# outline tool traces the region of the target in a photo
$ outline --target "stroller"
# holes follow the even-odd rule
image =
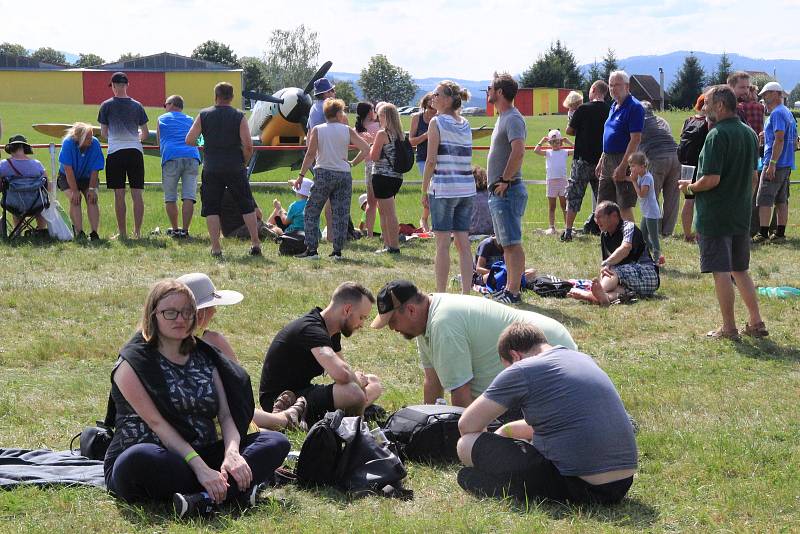
[[[34,231],[32,223],[50,204],[47,188],[47,178],[43,176],[26,176],[19,175],[11,177],[4,177],[0,179],[0,188],[2,192],[2,198],[0,198],[3,214],[2,220],[0,220],[0,231],[3,237],[10,240],[20,236],[27,230]],[[18,222],[8,234],[8,211],[18,218]]]

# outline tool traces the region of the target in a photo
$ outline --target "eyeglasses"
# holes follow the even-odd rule
[[[177,319],[178,315],[180,315],[186,320],[190,320],[195,317],[196,313],[195,311],[189,308],[185,308],[181,310],[173,309],[155,310],[157,311],[153,313],[160,313],[164,319],[172,321]]]
[[[166,103],[162,106],[166,109],[169,104],[170,103]]]

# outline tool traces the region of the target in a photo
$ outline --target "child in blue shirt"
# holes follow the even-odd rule
[[[293,190],[297,196],[297,200],[291,203],[287,211],[283,210],[280,202],[277,198],[273,202],[274,209],[268,220],[269,223],[273,224],[282,229],[284,233],[304,230],[304,212],[311,189],[315,183],[311,180],[304,177],[302,184],[299,189],[294,188],[294,180],[290,180],[288,184],[293,185]]]
[[[657,259],[659,265],[665,264],[665,258],[661,253],[659,237],[661,229],[661,213],[655,192],[653,176],[647,169],[648,162],[644,152],[634,152],[627,161],[631,172],[627,178],[632,184],[640,201],[640,209],[642,216],[640,227],[645,241],[647,243],[653,257]]]

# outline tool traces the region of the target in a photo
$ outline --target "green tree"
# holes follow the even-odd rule
[[[236,55],[228,45],[214,40],[208,40],[197,46],[192,52],[191,57],[195,59],[199,59],[233,67],[239,67],[240,65]]]
[[[243,70],[243,89],[247,91],[255,91],[265,93],[271,92],[274,90],[269,86],[266,65],[261,59],[250,56],[246,56],[239,59],[240,66]]]
[[[788,98],[789,106],[794,106],[794,103],[800,101],[800,82],[794,86],[794,87],[790,93]]]
[[[385,55],[379,54],[372,57],[367,67],[361,70],[360,77],[357,83],[361,88],[366,99],[374,102],[381,101],[390,102],[398,106],[407,105],[414,96],[418,88],[414,82],[409,72],[390,63]]]
[[[606,55],[602,59],[602,79],[607,82],[611,73],[618,70],[622,70],[623,68],[619,63],[617,58],[613,49],[608,48]]]
[[[711,85],[726,84],[728,76],[732,73],[732,65],[726,53],[723,52],[716,67],[714,72],[709,77],[707,81],[707,85]]]
[[[117,62],[123,62],[128,61],[142,57],[140,53],[126,52],[121,55],[117,60]]]
[[[553,44],[552,42],[548,50],[541,54],[531,67],[522,74],[520,82],[523,87],[550,87],[581,88],[583,80],[573,53],[558,40]]]
[[[692,107],[698,96],[702,92],[705,81],[705,73],[697,57],[691,52],[685,59],[673,82],[670,87],[669,92],[671,106],[679,108],[688,108]]]
[[[765,84],[772,81],[778,81],[774,77],[767,75],[762,74],[758,74],[751,77],[751,84],[757,86],[759,90],[764,87]]]
[[[604,78],[604,73],[602,69],[599,64],[595,61],[591,66],[587,72],[584,78],[584,83],[583,90],[585,99],[587,99],[589,91],[593,83],[599,80],[607,81],[607,78]]]
[[[101,57],[92,53],[83,54],[81,53],[78,60],[74,63],[74,67],[82,68],[86,68],[103,64],[106,61]]]
[[[64,53],[49,47],[41,47],[32,53],[30,57],[37,61],[60,65],[66,65],[67,63]]]
[[[0,55],[4,55],[17,56],[27,57],[29,54],[27,50],[24,46],[20,44],[7,42],[3,42],[0,46]]]
[[[358,100],[353,83],[349,81],[341,80],[330,80],[336,86],[335,89],[337,98],[344,100],[348,106],[352,103],[357,102]]]
[[[265,56],[268,83],[276,90],[286,87],[295,87],[304,88],[312,78],[317,69],[320,46],[317,32],[311,31],[302,24],[291,30],[274,29],[268,42],[268,51]]]

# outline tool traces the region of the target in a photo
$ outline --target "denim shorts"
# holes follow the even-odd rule
[[[169,160],[162,165],[162,184],[165,202],[177,202],[177,188],[179,179],[181,180],[182,190],[181,198],[183,201],[190,200],[195,201],[196,197],[197,181],[199,164],[198,160],[191,158],[180,158]]]
[[[470,227],[474,200],[475,196],[454,198],[446,198],[438,197],[428,194],[431,217],[431,227],[433,231],[469,232]]]
[[[522,243],[522,220],[528,200],[528,193],[525,184],[521,181],[508,187],[504,196],[498,196],[491,193],[488,201],[494,229],[498,242],[503,246],[516,245]]]

